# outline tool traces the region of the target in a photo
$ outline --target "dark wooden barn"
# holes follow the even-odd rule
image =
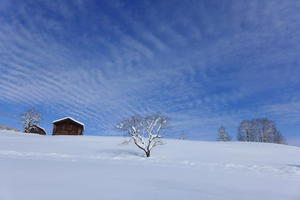
[[[29,128],[28,129],[28,133],[40,134],[41,135],[46,135],[46,131],[41,127],[37,125],[33,125]]]
[[[84,124],[69,117],[65,117],[67,118],[60,119],[53,122],[53,135],[83,135],[84,128]]]

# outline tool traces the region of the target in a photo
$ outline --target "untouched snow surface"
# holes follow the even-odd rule
[[[107,200],[134,200],[138,199],[147,200],[183,200],[270,200],[300,200],[300,148],[291,146],[271,144],[227,142],[208,142],[173,140],[165,140],[166,145],[158,147],[153,151],[151,158],[147,159],[133,144],[125,145],[119,144],[125,139],[116,137],[78,136],[50,136],[26,135],[10,131],[0,131],[0,200],[98,200],[102,199]]]

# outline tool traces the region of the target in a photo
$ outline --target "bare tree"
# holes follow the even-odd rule
[[[24,113],[21,115],[22,122],[21,120],[22,125],[23,123],[24,131],[25,133],[29,133],[31,128],[34,126],[32,125],[38,125],[42,119],[41,115],[38,111],[31,109],[29,110],[28,110]]]
[[[238,135],[237,137],[238,141],[255,141],[256,134],[255,132],[254,125],[253,121],[249,120],[245,120],[241,122],[239,127],[238,130]]]
[[[281,144],[287,144],[287,142],[284,137],[281,133],[282,132],[277,131],[275,135],[274,136],[274,143]]]
[[[218,131],[218,136],[217,140],[220,141],[231,141],[232,138],[231,137],[223,126],[221,126]]]
[[[248,120],[244,120],[240,125],[238,131],[238,140],[240,141],[259,142],[270,143],[274,143],[285,144],[286,143],[284,138],[282,134],[278,131],[274,122],[266,118],[257,118],[259,119]]]
[[[140,149],[144,151],[146,157],[150,157],[151,150],[155,147],[163,144],[161,140],[162,136],[161,135],[162,130],[166,129],[168,126],[168,119],[166,116],[158,115],[149,115],[151,116],[142,117],[138,116],[134,116],[128,119],[124,120],[116,126],[118,129],[129,134],[131,136],[132,140],[136,146]]]

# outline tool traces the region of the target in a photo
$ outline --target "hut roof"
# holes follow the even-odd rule
[[[33,126],[32,124],[32,127],[36,127],[42,130],[46,133],[47,133],[45,129],[38,125],[34,124]]]
[[[47,135],[47,134],[46,130],[38,125],[34,124],[35,125],[30,126],[28,134],[29,133],[34,133],[42,135]],[[43,132],[40,132],[41,131]]]
[[[84,124],[70,117],[67,117],[53,121],[53,124],[66,120],[70,120],[84,127]]]

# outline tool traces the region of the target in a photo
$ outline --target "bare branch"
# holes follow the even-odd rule
[[[151,115],[149,116],[144,117],[136,116],[132,117],[129,119],[124,120],[116,126],[118,129],[129,134],[133,140],[134,144],[140,149],[144,151],[147,157],[149,157],[152,149],[156,146],[161,145],[163,144],[161,140],[162,136],[161,135],[161,131],[167,127],[168,118],[164,116],[160,115]]]
[[[31,127],[33,127],[33,125],[38,125],[42,119],[40,113],[38,111],[31,109],[32,110],[27,110],[26,112],[21,115],[21,120],[22,118],[21,123],[22,123],[24,128],[24,132],[28,133]]]
[[[245,120],[239,125],[238,140],[241,141],[260,142],[269,143],[274,143],[285,144],[286,142],[282,134],[278,131],[274,122],[266,118],[260,118],[256,119],[250,120]]]

